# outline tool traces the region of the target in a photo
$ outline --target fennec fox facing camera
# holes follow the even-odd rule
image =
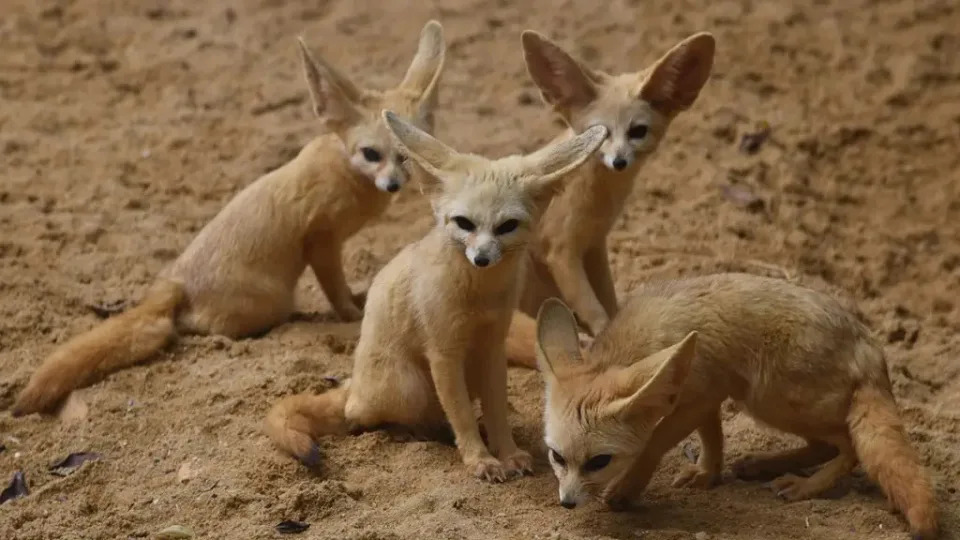
[[[109,372],[145,360],[172,339],[177,331],[240,337],[261,333],[287,320],[293,310],[295,285],[308,264],[339,317],[350,322],[363,316],[347,284],[341,263],[342,244],[368,221],[381,214],[408,176],[379,111],[387,106],[425,129],[432,129],[432,117],[445,54],[441,25],[433,20],[423,27],[417,53],[400,86],[386,91],[361,90],[330,65],[312,56],[301,40],[300,50],[315,112],[330,133],[313,139],[292,161],[258,179],[233,198],[162,275],[136,307],[71,340],[53,352],[35,372],[14,406],[14,415],[50,411],[74,389],[89,384]]]
[[[771,485],[784,500],[801,500],[821,494],[860,463],[906,518],[916,538],[933,538],[937,531],[935,499],[928,477],[905,433],[892,392],[882,348],[870,337],[868,329],[831,297],[779,280],[740,274],[721,274],[646,285],[634,293],[588,351],[580,353],[573,316],[557,298],[546,301],[538,314],[538,357],[546,386],[545,438],[551,463],[558,478],[561,504],[570,509],[593,494],[617,507],[629,502],[644,489],[664,454],[696,429],[701,443],[699,462],[674,478],[674,486],[709,487],[719,480],[724,460],[720,405],[730,397],[759,422],[806,439],[804,448],[746,458],[733,467],[742,478],[774,478]],[[793,473],[823,464],[810,478]]]
[[[564,299],[573,309],[578,318],[595,336],[617,311],[617,299],[607,254],[606,237],[621,213],[641,165],[658,147],[673,119],[694,104],[712,69],[716,41],[710,33],[698,33],[680,42],[652,66],[642,71],[612,75],[585,66],[547,38],[531,30],[522,33],[523,54],[529,74],[540,90],[544,100],[570,127],[559,139],[568,138],[594,125],[604,125],[609,133],[596,158],[580,169],[551,203],[543,215],[532,252],[536,261],[521,300],[521,309],[533,317],[545,298],[557,296]]]
[[[403,427],[414,433],[429,434],[450,425],[464,464],[479,478],[495,482],[531,470],[531,455],[516,447],[507,418],[505,338],[518,297],[528,241],[536,227],[539,207],[568,173],[583,163],[598,147],[607,134],[600,125],[576,137],[524,156],[516,155],[494,160],[458,152],[387,111],[384,119],[407,154],[429,174],[426,187],[436,218],[436,225],[424,238],[406,247],[379,272],[370,286],[351,380],[321,395],[296,395],[281,400],[267,415],[264,428],[278,446],[311,467],[318,461],[316,440],[321,436],[387,427]],[[479,397],[489,449],[482,440],[472,403]]]

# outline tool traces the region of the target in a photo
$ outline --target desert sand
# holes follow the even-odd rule
[[[537,459],[535,475],[500,485],[483,484],[464,471],[454,448],[438,442],[398,442],[381,433],[323,440],[323,470],[313,473],[275,450],[259,429],[266,410],[280,395],[325,388],[324,377],[348,375],[359,326],[338,323],[309,272],[298,287],[300,316],[257,340],[185,337],[148,364],[125,370],[76,393],[63,417],[12,418],[7,410],[35,367],[57,344],[99,322],[95,307],[120,307],[138,299],[152,280],[239,189],[289,159],[321,129],[310,110],[295,45],[297,34],[361,85],[384,87],[398,83],[414,51],[419,28],[432,17],[442,21],[449,45],[435,132],[456,148],[497,156],[534,149],[560,130],[525,74],[518,35],[529,27],[551,36],[596,67],[617,71],[639,70],[693,31],[710,30],[718,40],[715,71],[694,108],[677,119],[657,155],[647,164],[609,241],[614,275],[621,295],[645,280],[730,270],[777,276],[832,290],[853,300],[886,348],[895,389],[913,440],[936,481],[945,538],[960,538],[960,304],[960,5],[950,0],[509,1],[236,0],[227,2],[104,0],[3,0],[0,10],[0,416],[0,488],[22,470],[32,494],[0,506],[0,537],[20,540],[146,538],[171,525],[187,526],[200,538],[276,538],[275,524],[288,518],[312,525],[300,538],[373,539],[423,538],[906,539],[905,526],[870,481],[855,475],[829,498],[786,504],[763,485],[731,479],[709,491],[673,489],[668,479],[687,459],[679,449],[669,454],[638,511],[615,515],[594,504],[571,511],[560,508],[541,440],[542,385],[537,372],[511,369],[509,393],[515,436]],[[411,184],[383,217],[348,243],[344,264],[354,290],[363,291],[384,262],[433,224],[428,205]],[[798,441],[763,428],[731,409],[725,413],[728,462],[747,453],[796,445]],[[64,478],[47,469],[72,452],[102,454]]]

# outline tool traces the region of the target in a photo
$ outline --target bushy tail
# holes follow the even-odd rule
[[[56,408],[73,390],[93,383],[112,371],[143,361],[164,347],[176,334],[174,317],[177,308],[185,297],[182,284],[164,280],[156,283],[138,305],[119,315],[112,317],[89,331],[73,338],[57,349],[41,364],[17,399],[12,414],[18,416],[38,412],[49,412]]]
[[[312,468],[319,465],[319,450],[315,440],[324,435],[345,434],[347,430],[344,410],[349,393],[349,379],[337,387],[318,395],[303,394],[285,397],[273,406],[265,418],[264,431],[281,450],[297,458],[305,465]]]
[[[537,370],[537,361],[535,352],[536,340],[536,321],[521,311],[515,311],[508,332],[505,345],[508,364],[514,366]]]
[[[929,478],[916,453],[908,441],[893,397],[889,390],[865,385],[854,393],[848,420],[849,427],[855,450],[866,471],[881,487],[894,507],[902,513],[908,522],[915,540],[934,538],[937,534],[936,500]]]

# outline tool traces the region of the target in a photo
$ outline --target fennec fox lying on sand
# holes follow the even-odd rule
[[[239,337],[261,333],[287,320],[293,308],[295,286],[306,265],[310,265],[334,310],[344,320],[358,320],[362,314],[345,280],[341,259],[342,244],[368,221],[381,214],[407,177],[400,157],[379,114],[385,106],[430,130],[445,53],[441,26],[433,20],[422,29],[418,52],[399,87],[382,92],[360,89],[326,63],[314,58],[301,40],[300,49],[315,112],[331,133],[314,138],[294,160],[267,174],[240,192],[197,236],[170,268],[166,269],[138,306],[75,338],[53,352],[33,376],[13,407],[15,415],[51,410],[75,388],[86,385],[109,372],[142,361],[164,346],[178,331]]]
[[[810,498],[829,488],[861,462],[869,475],[880,484],[893,506],[903,512],[917,538],[933,538],[937,530],[934,495],[928,477],[907,438],[892,393],[883,352],[864,326],[831,297],[783,281],[741,274],[723,274],[642,286],[581,357],[572,315],[558,299],[547,300],[538,314],[538,355],[546,386],[545,439],[558,480],[561,504],[571,509],[592,493],[618,507],[643,490],[664,454],[696,429],[703,447],[697,464],[676,477],[673,485],[707,487],[719,480],[723,462],[723,440],[719,406],[728,397],[741,403],[744,410],[759,422],[806,439],[806,447],[747,459],[733,467],[741,477],[776,477],[772,484],[787,501]],[[807,479],[790,473],[821,464],[821,468]]]
[[[604,125],[610,134],[600,149],[599,156],[577,171],[543,214],[532,251],[536,264],[530,273],[521,302],[521,309],[533,317],[546,297],[561,297],[572,307],[577,317],[595,336],[617,311],[617,300],[607,255],[606,237],[622,210],[641,165],[657,148],[675,116],[693,105],[711,72],[715,48],[713,35],[700,32],[679,43],[650,68],[637,72],[612,75],[588,68],[545,37],[531,30],[522,33],[523,52],[529,74],[541,91],[543,99],[570,127],[559,139],[567,138],[593,125]],[[533,352],[527,354],[533,368]]]
[[[384,116],[403,149],[428,173],[433,182],[428,188],[437,224],[424,238],[406,247],[377,274],[369,290],[366,311],[356,352],[352,379],[322,395],[298,395],[282,399],[268,414],[264,428],[278,446],[312,467],[319,458],[315,441],[319,436],[400,425],[415,432],[429,433],[449,422],[464,464],[479,478],[496,482],[531,469],[531,456],[515,445],[507,418],[505,338],[519,292],[528,241],[537,223],[538,201],[546,200],[562,178],[586,160],[606,137],[606,129],[597,125],[578,136],[525,156],[516,155],[495,160],[459,153],[388,112]],[[490,451],[482,440],[473,406],[474,399],[479,397]]]

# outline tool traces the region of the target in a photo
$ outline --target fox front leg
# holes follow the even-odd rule
[[[590,248],[584,255],[584,266],[591,287],[606,312],[607,316],[612,319],[618,311],[618,306],[615,288],[608,258],[606,242],[602,241],[599,245]]]
[[[713,426],[712,420],[719,420],[718,410],[720,405],[711,401],[702,404],[681,406],[659,421],[647,444],[637,456],[629,469],[619,478],[615,480],[606,488],[601,497],[612,509],[616,510],[628,507],[634,498],[640,495],[649,483],[663,456],[697,428],[704,425]],[[723,459],[716,453],[717,448],[710,448],[710,461]],[[708,441],[714,442],[709,436]]]
[[[502,346],[490,348],[483,363],[484,376],[481,384],[480,395],[484,424],[492,451],[503,463],[508,474],[520,476],[532,472],[532,458],[529,453],[518,448],[513,438],[508,419],[507,388],[507,363],[505,353]]]
[[[347,322],[355,321],[362,318],[362,310],[357,305],[345,277],[342,264],[342,245],[333,238],[317,238],[310,246],[308,250],[308,259],[321,287],[334,310],[341,319]]]
[[[464,463],[477,477],[490,482],[504,482],[507,478],[506,469],[502,463],[490,454],[481,437],[466,382],[463,352],[457,354],[433,349],[427,353],[432,377],[442,409],[454,433],[457,446]]]
[[[593,335],[597,335],[610,320],[606,310],[597,297],[590,282],[582,259],[574,253],[558,252],[549,254],[546,261],[563,299],[570,305],[577,317],[585,323]]]

